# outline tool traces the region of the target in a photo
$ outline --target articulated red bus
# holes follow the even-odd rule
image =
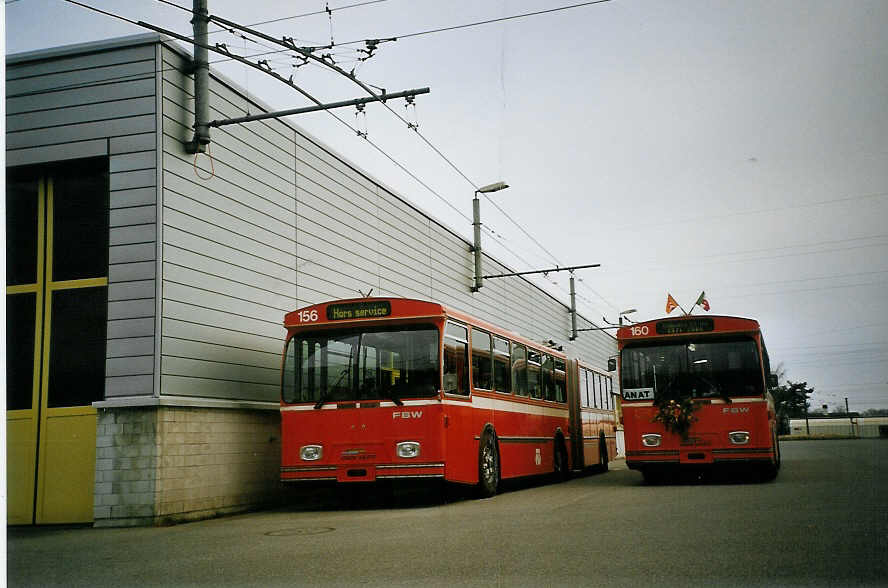
[[[614,414],[608,375],[595,372],[562,353],[433,302],[396,298],[368,298],[322,303],[286,314],[285,323],[288,332],[283,361],[281,412],[282,424],[282,481],[329,480],[352,482],[399,478],[437,478],[464,484],[477,484],[482,496],[495,495],[501,479],[549,473],[561,479],[572,469],[606,465],[614,455]]]
[[[777,384],[771,375],[767,352],[758,322],[750,319],[723,316],[701,317],[686,316],[645,322],[623,327],[618,330],[623,420],[628,468],[641,471],[646,481],[657,481],[665,474],[682,468],[714,464],[753,465],[769,480],[775,477],[781,464],[774,401],[767,387]]]

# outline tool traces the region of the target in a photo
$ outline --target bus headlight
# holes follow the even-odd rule
[[[730,440],[732,444],[741,445],[749,443],[750,434],[746,431],[733,431],[728,434]]]
[[[646,447],[658,447],[661,443],[661,435],[657,434],[643,434],[642,437],[642,444]]]
[[[396,450],[397,456],[403,458],[417,458],[420,454],[420,443],[411,441],[404,442],[397,443]]]
[[[321,459],[323,452],[322,446],[318,445],[307,445],[301,447],[299,452],[300,458],[304,461],[315,461]]]

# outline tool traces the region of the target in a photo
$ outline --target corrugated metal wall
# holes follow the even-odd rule
[[[372,288],[374,296],[401,296],[440,301],[536,340],[554,339],[589,364],[603,369],[616,348],[612,338],[604,333],[584,333],[575,344],[567,344],[571,318],[566,307],[522,278],[488,280],[480,293],[471,294],[473,267],[469,244],[331,152],[323,143],[276,120],[213,129],[213,179],[199,180],[193,168],[193,157],[183,153],[182,142],[191,138],[192,81],[176,71],[164,71],[163,314],[163,394],[276,401],[283,314],[289,310],[330,299],[358,297]],[[214,77],[211,83],[211,118],[224,118],[262,111],[262,106],[247,102],[235,88]],[[164,49],[164,69],[184,67],[183,59],[172,50]],[[485,273],[512,271],[486,257]],[[199,156],[200,174],[207,176],[211,171],[208,157]]]
[[[571,322],[566,306],[521,278],[488,280],[480,293],[471,294],[473,266],[469,243],[404,201],[316,140],[275,119],[214,130],[210,153],[197,158],[184,152],[183,141],[192,138],[193,87],[182,52],[144,38],[111,42],[106,49],[86,48],[82,54],[17,56],[7,68],[7,162],[12,166],[108,154],[111,186],[109,293],[106,399],[154,395],[277,402],[283,313],[319,301],[360,296],[360,292],[436,300],[537,340],[554,339],[592,366],[603,368],[616,349],[612,338],[602,333],[584,333],[574,345],[567,342]],[[229,83],[214,77],[211,83],[211,118],[227,118],[264,110]],[[511,271],[485,257],[485,274]],[[155,341],[156,313],[161,312],[161,341]]]
[[[129,41],[101,50],[71,55],[69,51],[57,57],[45,51],[42,59],[30,59],[27,55],[17,56],[7,64],[6,93],[7,116],[6,148],[7,166],[41,164],[87,157],[108,156],[110,173],[109,298],[106,386],[106,397],[151,394],[153,390],[157,179],[156,168],[156,44],[143,36],[141,41]]]

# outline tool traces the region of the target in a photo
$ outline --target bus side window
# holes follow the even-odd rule
[[[472,355],[471,359],[472,367],[472,379],[473,387],[477,389],[492,390],[492,367],[491,338],[490,334],[473,328],[471,336],[472,346]]]
[[[589,372],[583,368],[582,373],[582,378],[583,382],[581,386],[582,390],[581,394],[583,407],[591,407],[589,391]]]
[[[611,405],[612,401],[612,380],[610,376],[604,376],[605,380],[605,408],[611,411],[612,407]]]
[[[550,401],[555,401],[554,376],[554,361],[552,356],[547,354],[543,354],[541,367],[543,386],[543,399]]]
[[[589,372],[589,377],[592,383],[591,389],[592,395],[592,408],[599,408],[599,383],[597,374],[593,372]]]
[[[527,373],[527,364],[526,349],[524,345],[517,344],[513,344],[512,348],[511,363],[512,388],[515,394],[522,396],[528,396]]]
[[[509,341],[495,336],[493,340],[494,364],[494,388],[497,392],[508,393],[511,391],[510,364],[510,352]]]
[[[564,360],[555,358],[554,371],[555,376],[554,380],[555,388],[555,401],[562,403],[566,401],[566,377],[565,364]]]
[[[444,393],[469,396],[468,365],[468,339],[466,327],[450,323],[445,328],[444,346],[443,383]]]
[[[539,399],[542,398],[541,365],[541,353],[532,350],[528,350],[527,363],[527,375],[528,391],[531,397]]]

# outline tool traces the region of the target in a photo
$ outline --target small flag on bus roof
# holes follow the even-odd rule
[[[671,295],[672,294],[667,293],[666,312],[669,315],[675,308],[679,307],[678,303],[675,300]]]
[[[700,295],[695,304],[701,306],[705,312],[710,310],[710,305],[708,301],[705,297],[705,290]]]

